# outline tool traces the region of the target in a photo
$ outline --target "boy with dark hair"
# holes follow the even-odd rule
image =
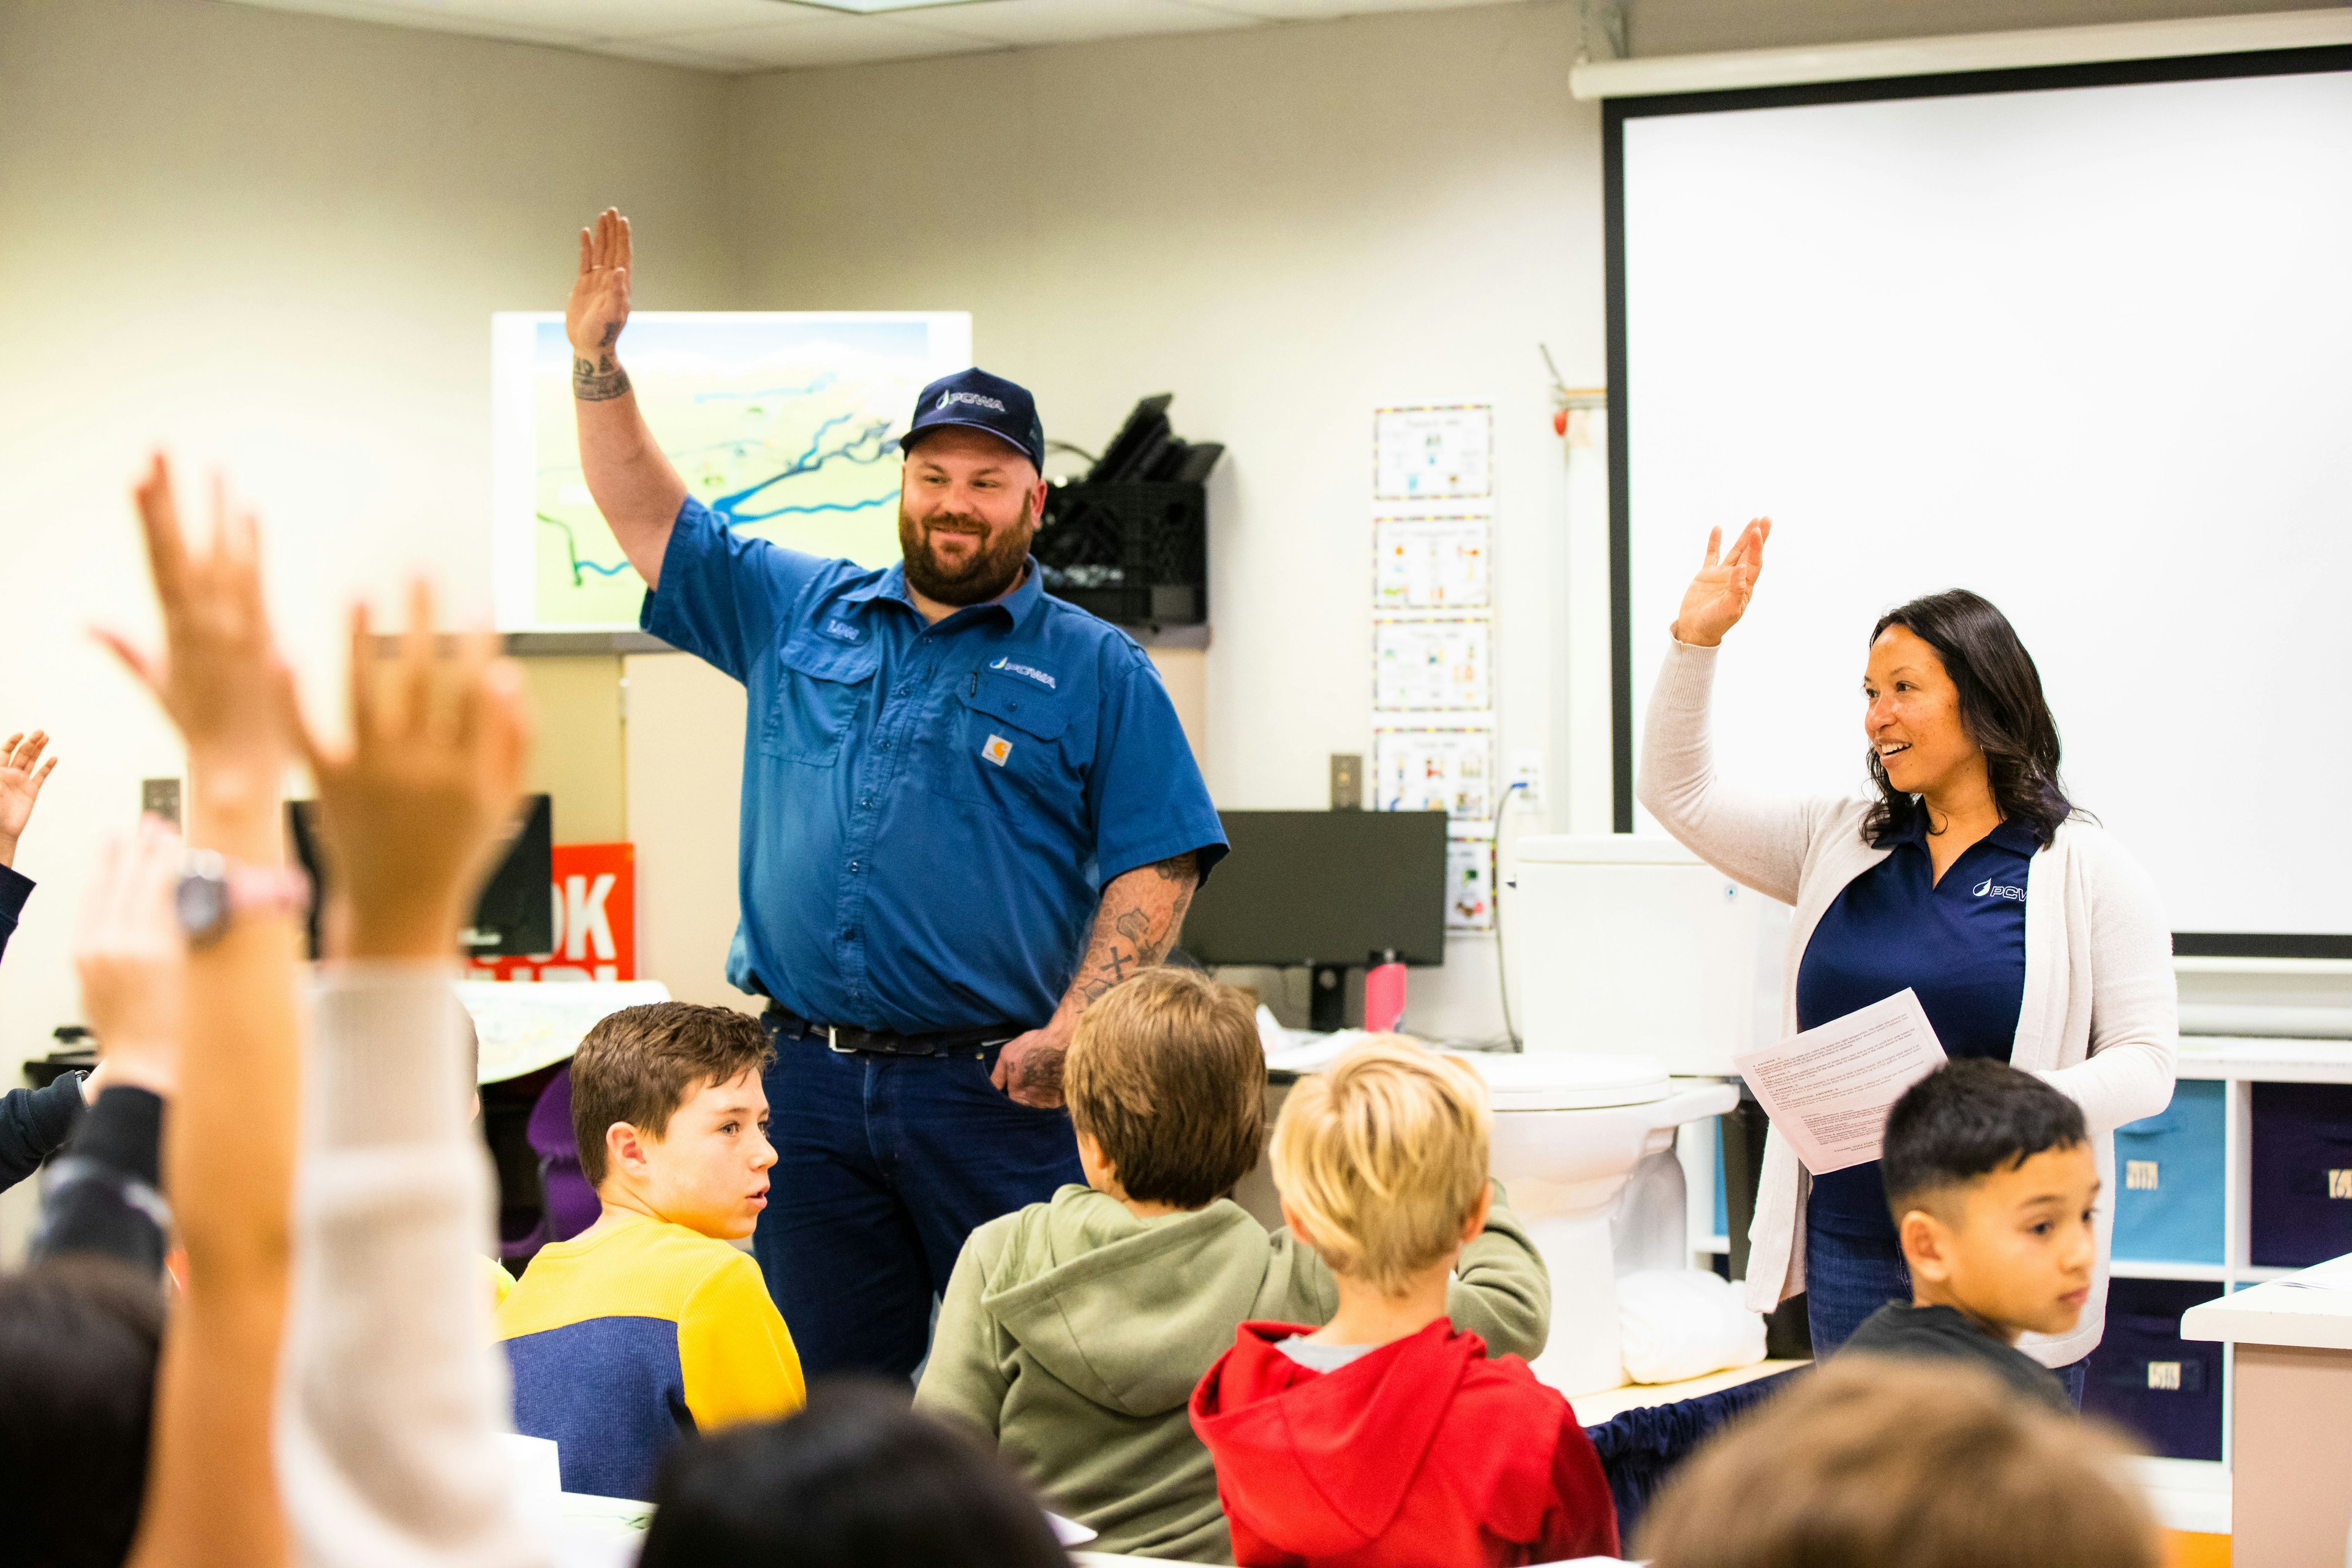
[[[1866,1320],[1839,1352],[1957,1358],[1979,1363],[2017,1391],[2071,1415],[2076,1408],[2058,1376],[2014,1348],[2022,1332],[2063,1333],[2074,1327],[2089,1296],[2096,1248],[2093,1215],[2101,1184],[2080,1107],[2041,1079],[1988,1058],[1952,1060],[1908,1089],[1888,1114],[1881,1161],[1885,1187],[1913,1286],[1912,1303],[1891,1302]]]
[[[1340,1303],[1333,1276],[1313,1249],[1286,1232],[1274,1235],[1226,1194],[1255,1165],[1265,1139],[1265,1062],[1252,1006],[1239,993],[1193,971],[1154,967],[1106,993],[1079,1021],[1066,1063],[1064,1087],[1087,1183],[979,1227],[965,1245],[947,1289],[916,1405],[976,1424],[1058,1510],[1100,1532],[1093,1550],[1195,1562],[1233,1563],[1213,1464],[1187,1416],[1192,1389],[1247,1320],[1274,1318],[1319,1325]],[[1538,1354],[1548,1326],[1549,1280],[1532,1245],[1499,1202],[1465,1247],[1441,1309],[1499,1353]]]
[[[805,1397],[797,1355],[753,1258],[729,1243],[749,1237],[763,1206],[775,1152],[764,1134],[769,1114],[760,1078],[771,1049],[758,1021],[729,1009],[671,1002],[623,1009],[592,1028],[572,1062],[573,1123],[583,1168],[602,1201],[602,1217],[580,1236],[542,1247],[495,1315],[513,1373],[517,1430],[556,1441],[565,1490],[635,1499],[649,1497],[657,1462],[678,1433],[792,1412]]]

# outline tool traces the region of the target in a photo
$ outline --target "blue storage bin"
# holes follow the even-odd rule
[[[2221,1458],[2223,1431],[2222,1345],[2217,1342],[2182,1341],[2179,1319],[2189,1307],[2220,1295],[2219,1286],[2187,1282],[2126,1279],[2111,1281],[2103,1342],[2090,1355],[2083,1407],[2137,1434],[2158,1457],[2215,1460]]]
[[[2223,1083],[2214,1080],[2180,1080],[2166,1110],[2117,1129],[2115,1139],[2116,1196],[2112,1256],[2139,1261],[2221,1263],[2224,1259],[2225,1113]]]
[[[1712,1119],[1715,1152],[1714,1213],[1712,1235],[1728,1237],[1727,1178],[1723,1133],[1723,1119],[1718,1116]]]
[[[2250,1256],[2256,1266],[2303,1268],[2352,1252],[2352,1084],[2252,1084],[2252,1127]]]

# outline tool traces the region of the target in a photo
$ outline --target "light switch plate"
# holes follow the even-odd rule
[[[144,778],[141,787],[141,811],[142,815],[160,816],[176,827],[182,826],[181,779],[172,778]]]

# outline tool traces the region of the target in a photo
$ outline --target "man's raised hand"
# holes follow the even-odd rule
[[[622,396],[631,386],[616,358],[616,342],[629,315],[632,249],[628,220],[609,207],[580,237],[580,269],[566,307],[566,328],[573,356],[573,388],[577,399],[600,402]]]
[[[348,752],[332,754],[306,731],[302,743],[320,789],[323,848],[337,905],[328,911],[328,932],[338,956],[366,958],[454,958],[458,932],[514,820],[530,746],[530,723],[520,669],[495,655],[495,636],[485,631],[464,637],[454,658],[437,655],[432,590],[421,581],[411,589],[408,620],[396,661],[379,661],[365,606],[352,614],[351,742]]]

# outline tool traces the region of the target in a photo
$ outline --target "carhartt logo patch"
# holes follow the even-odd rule
[[[1012,742],[1002,735],[991,733],[982,750],[982,754],[986,761],[1001,768],[1006,764],[1012,749]]]

